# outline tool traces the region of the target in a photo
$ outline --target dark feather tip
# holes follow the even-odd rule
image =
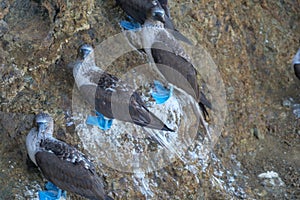
[[[294,64],[294,70],[295,74],[299,80],[300,78],[300,64]]]
[[[165,131],[176,132],[172,129],[171,129],[165,125],[164,126],[161,130]]]

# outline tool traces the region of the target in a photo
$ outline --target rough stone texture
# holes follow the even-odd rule
[[[205,173],[195,173],[179,160],[170,166],[147,175],[155,199],[219,199],[241,197],[261,199],[299,199],[300,134],[299,119],[295,118],[290,108],[282,107],[283,100],[292,97],[296,103],[300,103],[299,82],[295,77],[290,64],[293,56],[299,47],[300,31],[300,2],[292,0],[288,1],[255,0],[247,1],[170,1],[170,10],[177,28],[194,42],[203,46],[212,56],[218,67],[226,87],[228,114],[221,138],[215,147],[215,153],[220,161],[211,161]],[[72,71],[66,66],[75,59],[78,46],[84,43],[96,44],[121,31],[117,21],[124,18],[124,13],[114,5],[114,1],[68,1],[64,0],[38,1],[21,1],[5,0],[0,3],[0,101],[0,138],[1,161],[0,182],[0,196],[4,199],[25,199],[25,192],[37,184],[42,186],[43,180],[39,172],[26,163],[25,138],[32,125],[33,115],[42,110],[52,114],[56,123],[57,137],[81,148],[80,141],[75,134],[73,126],[66,127],[71,110],[73,82]],[[100,174],[105,176],[108,190],[117,199],[146,199],[133,182],[137,179],[130,174],[124,174],[108,168],[104,164],[99,169]],[[231,185],[235,190],[214,185],[210,178],[219,168],[235,170],[234,181]],[[265,187],[258,178],[259,174],[271,170],[276,171],[286,185],[282,189]],[[111,71],[120,72],[144,59],[133,55],[133,59],[121,58],[113,65]],[[230,176],[226,173],[218,177],[230,183]],[[190,29],[196,30],[196,34],[190,34]],[[245,195],[236,188],[243,188]],[[80,197],[70,196],[74,199],[81,199]]]

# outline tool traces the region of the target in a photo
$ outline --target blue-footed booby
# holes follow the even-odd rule
[[[174,85],[178,88],[182,89],[195,98],[202,110],[205,116],[209,116],[206,107],[211,109],[212,105],[201,91],[197,79],[199,73],[193,65],[189,56],[186,54],[184,49],[176,38],[168,31],[166,31],[162,22],[153,17],[154,14],[147,14],[148,17],[144,24],[142,31],[142,36],[143,46],[146,52],[150,59],[150,62],[156,63],[156,66],[160,72],[166,79],[170,83]]]
[[[294,70],[295,74],[299,80],[300,78],[300,48],[294,57],[292,63]]]
[[[164,27],[165,28],[171,30],[174,37],[189,44],[191,44],[191,42],[182,34],[175,28],[170,16],[170,14],[168,6],[168,1],[166,0],[116,0],[117,5],[119,5],[125,12],[128,15],[141,25],[143,25],[147,18],[147,16],[150,12],[153,16],[152,17],[159,21],[163,23]],[[125,29],[129,29],[138,28],[139,26],[134,23],[128,23],[123,21],[121,24]]]
[[[33,162],[40,170],[46,178],[62,190],[69,191],[87,198],[95,200],[106,200],[113,199],[108,196],[105,193],[102,179],[97,174],[93,164],[82,152],[62,141],[58,140],[53,137],[53,127],[54,125],[52,117],[44,113],[39,113],[35,118],[38,128],[31,129],[26,139],[26,144],[28,155]],[[39,197],[46,196],[44,190],[39,195]],[[54,188],[51,184],[47,187]]]
[[[106,120],[117,119],[121,121],[130,122],[140,126],[160,130],[169,131],[173,131],[151,112],[149,111],[144,102],[137,92],[131,86],[115,76],[106,72],[99,67],[96,66],[95,60],[94,49],[89,45],[85,44],[80,47],[78,56],[78,60],[74,66],[73,71],[73,75],[77,86],[81,94],[100,115],[100,120]],[[107,124],[111,125],[111,122],[105,123],[99,122],[100,128],[105,129],[110,127],[101,127],[101,124]]]

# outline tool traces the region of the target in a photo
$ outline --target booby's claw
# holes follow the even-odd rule
[[[165,87],[164,87],[162,83],[156,80],[154,82],[154,87],[151,91],[151,94],[152,96],[155,100],[157,104],[162,104],[166,102],[172,95],[173,91],[173,87],[169,87],[171,88],[169,89]]]
[[[86,124],[90,125],[97,126],[101,129],[103,130],[107,130],[111,127],[113,120],[114,119],[109,119],[105,117],[105,116],[100,113],[96,111],[94,112],[96,112],[96,116],[88,116],[87,121],[86,119]]]
[[[63,191],[56,186],[52,183],[51,182],[47,182],[45,186],[46,190],[44,191],[40,191],[38,192],[40,200],[61,200],[61,198],[66,199],[66,191]]]
[[[122,27],[127,30],[134,30],[140,28],[141,28],[141,24],[137,23],[139,22],[131,21],[125,21],[124,20],[120,21],[121,28]]]

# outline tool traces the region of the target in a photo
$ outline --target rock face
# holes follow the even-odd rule
[[[193,2],[187,1],[169,1],[170,12],[176,27],[194,43],[201,46],[211,55],[219,70],[226,89],[226,98],[228,113],[222,132],[212,154],[201,155],[201,137],[197,138],[195,144],[188,151],[188,162],[179,159],[170,165],[157,171],[146,174],[141,173],[131,174],[119,172],[104,165],[98,167],[99,174],[106,176],[106,187],[116,199],[196,199],[200,198],[211,199],[222,199],[234,196],[250,198],[279,199],[283,198],[294,199],[299,198],[299,152],[300,123],[292,111],[293,105],[285,108],[281,103],[289,98],[294,105],[300,104],[299,83],[291,66],[292,59],[299,47],[300,23],[300,6],[298,1],[281,2],[263,1],[232,2],[228,1],[206,1]],[[71,70],[66,66],[74,60],[79,46],[84,43],[97,44],[121,31],[118,22],[126,17],[120,8],[114,6],[115,1],[80,1],[52,0],[21,1],[5,0],[0,3],[0,129],[0,155],[0,185],[6,185],[0,188],[0,196],[5,199],[34,197],[37,190],[44,184],[37,170],[26,164],[25,137],[32,126],[33,114],[42,110],[51,113],[56,123],[56,137],[81,148],[80,140],[70,119],[72,104],[72,91],[74,84]],[[115,60],[108,69],[112,73],[121,74],[130,68],[146,62],[146,58],[135,52],[129,52]],[[258,175],[269,171],[276,172],[284,184],[277,185],[275,189],[258,179]],[[81,199],[73,195],[71,199]]]

